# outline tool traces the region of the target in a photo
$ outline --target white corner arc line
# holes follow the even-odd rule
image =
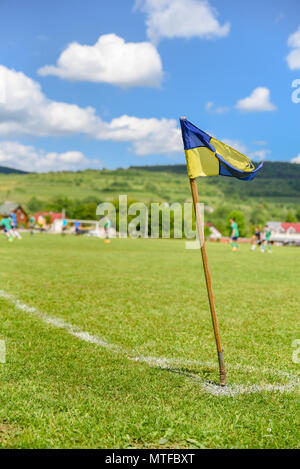
[[[34,307],[29,306],[19,300],[12,295],[0,289],[0,297],[13,304],[15,308],[32,315],[43,321],[45,323],[66,331],[71,335],[85,342],[95,344],[120,355],[131,361],[141,362],[153,367],[163,369],[170,372],[180,374],[199,383],[204,391],[215,396],[225,396],[233,397],[243,394],[250,394],[264,392],[292,392],[300,385],[300,381],[299,377],[280,371],[276,372],[278,376],[289,378],[290,382],[283,384],[270,384],[236,385],[238,384],[229,385],[223,388],[211,382],[205,380],[194,374],[187,371],[174,368],[181,365],[192,365],[216,367],[214,363],[191,360],[186,360],[162,357],[157,357],[145,356],[129,352],[117,345],[109,343],[97,336],[92,335],[69,323],[60,318],[46,315],[40,312]],[[250,366],[234,365],[229,365],[228,368],[252,371],[257,371],[254,367]],[[273,371],[264,368],[259,370],[266,373]]]

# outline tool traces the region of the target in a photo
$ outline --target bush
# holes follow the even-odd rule
[[[291,210],[287,213],[285,220],[287,222],[294,223],[292,222],[297,222],[297,217],[295,212]]]
[[[27,207],[29,211],[33,212],[37,212],[41,211],[45,208],[45,204],[43,201],[39,200],[35,197],[32,197],[27,204]]]

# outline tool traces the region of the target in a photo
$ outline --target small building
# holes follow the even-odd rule
[[[55,212],[49,211],[51,212],[41,211],[34,214],[35,219],[37,224],[40,228],[44,229],[48,229],[50,224],[51,226],[51,230],[55,232],[61,232],[62,228],[62,213]]]
[[[16,214],[17,220],[18,225],[27,225],[28,221],[28,216],[26,212],[23,208],[22,206],[17,203],[10,201],[5,201],[0,207],[0,217],[2,217],[6,215],[10,215],[12,211]]]
[[[291,245],[300,245],[300,223],[278,222],[274,222],[270,221],[267,223],[272,233],[272,240],[280,244]]]
[[[284,229],[282,227],[282,223],[277,221],[270,221],[266,223],[272,232],[273,233],[284,233]]]
[[[222,238],[222,235],[220,231],[211,223],[208,222],[204,224],[209,228],[210,232],[209,239],[212,240],[218,240]]]
[[[291,235],[296,234],[300,235],[300,223],[293,223],[285,222],[281,224],[281,226],[285,233],[286,233]]]

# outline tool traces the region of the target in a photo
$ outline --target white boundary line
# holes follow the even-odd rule
[[[13,304],[15,308],[32,315],[43,321],[45,323],[66,331],[71,335],[83,341],[101,346],[101,347],[121,355],[129,360],[139,362],[146,363],[147,365],[183,375],[199,383],[201,387],[204,391],[216,396],[230,396],[232,397],[243,394],[250,394],[264,392],[292,392],[300,385],[300,378],[281,371],[271,370],[265,368],[259,369],[251,366],[233,365],[229,365],[228,368],[249,372],[253,372],[258,371],[264,373],[272,373],[285,378],[289,378],[289,383],[241,385],[233,384],[223,388],[196,375],[180,368],[175,368],[183,365],[188,366],[194,365],[203,366],[216,367],[214,363],[190,360],[174,359],[169,359],[165,357],[158,358],[149,356],[137,355],[133,352],[129,352],[119,346],[107,342],[97,336],[92,335],[69,323],[60,318],[46,315],[38,311],[35,307],[31,307],[23,303],[7,292],[0,290],[0,297]]]

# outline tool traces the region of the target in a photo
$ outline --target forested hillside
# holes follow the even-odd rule
[[[120,194],[126,194],[129,201],[143,201],[147,203],[154,201],[162,201],[183,203],[192,199],[185,165],[172,165],[170,166],[133,167],[127,169],[105,170],[89,170],[74,172],[54,172],[39,174],[34,173],[22,174],[0,174],[0,201],[11,200],[22,204],[27,211],[34,212],[41,210],[61,211],[64,207],[68,217],[90,219],[94,218],[97,204],[103,201],[113,201],[117,206],[117,199]],[[253,181],[245,182],[226,177],[216,177],[198,178],[199,199],[212,208],[211,213],[206,213],[206,219],[224,230],[228,215],[233,209],[242,212],[245,218],[246,225],[263,224],[268,220],[295,221],[300,220],[300,165],[295,164],[266,162],[261,171]]]

